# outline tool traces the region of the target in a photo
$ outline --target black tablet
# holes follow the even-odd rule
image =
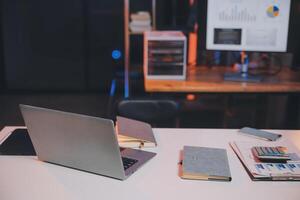
[[[27,129],[15,129],[4,142],[0,145],[0,155],[25,155],[32,156],[36,155],[36,153],[29,135]]]

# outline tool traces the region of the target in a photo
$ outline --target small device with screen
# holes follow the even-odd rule
[[[270,141],[275,141],[282,137],[282,135],[280,134],[278,134],[266,131],[260,130],[253,128],[245,127],[239,130],[239,132],[240,132],[247,135],[256,137]]]
[[[32,143],[31,139],[27,131],[27,129],[23,128],[25,129],[16,129],[8,136],[6,140],[4,140],[2,144],[0,146],[0,155],[10,155],[35,156],[36,154],[35,150]]]
[[[286,162],[286,161],[291,159],[287,153],[286,154],[287,149],[286,147],[276,146],[277,147],[272,147],[256,146],[251,149],[254,156],[257,158],[261,161],[266,162]]]

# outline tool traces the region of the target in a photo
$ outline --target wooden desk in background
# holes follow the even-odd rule
[[[293,93],[300,92],[300,71],[293,71],[288,68],[283,68],[277,75],[271,76],[267,76],[263,75],[263,81],[259,83],[233,82],[228,81],[224,81],[224,73],[229,72],[234,72],[231,67],[209,67],[188,67],[187,80],[182,81],[170,80],[145,80],[145,92],[177,92],[181,93],[190,92],[197,93],[195,92],[204,93]]]

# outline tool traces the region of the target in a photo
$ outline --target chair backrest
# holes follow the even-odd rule
[[[124,99],[126,100],[121,100],[118,105],[118,115],[125,117],[134,119],[150,123],[151,125],[158,126],[162,125],[163,126],[176,126],[176,121],[178,109],[178,105],[175,101],[169,100],[164,100],[142,99]]]

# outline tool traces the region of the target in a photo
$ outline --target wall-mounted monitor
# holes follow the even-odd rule
[[[290,11],[291,0],[208,0],[207,19],[207,33],[206,46],[208,50],[252,51],[273,52],[285,52],[287,48],[288,31]]]

